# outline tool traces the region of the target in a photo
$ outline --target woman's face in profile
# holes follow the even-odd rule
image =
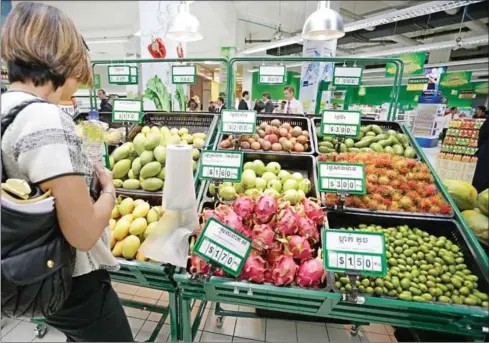
[[[73,78],[68,78],[63,86],[56,90],[61,92],[61,96],[60,100],[70,100],[78,88],[79,85],[77,80]]]

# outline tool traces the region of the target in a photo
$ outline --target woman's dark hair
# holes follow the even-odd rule
[[[223,103],[224,103],[224,98],[222,97],[218,97],[218,99],[217,100]]]
[[[476,109],[480,109],[483,113],[485,113],[487,109],[486,108],[485,106],[481,105],[476,107],[478,108]]]
[[[249,95],[249,91],[245,91],[243,92],[242,93],[242,97],[244,97],[248,95]]]

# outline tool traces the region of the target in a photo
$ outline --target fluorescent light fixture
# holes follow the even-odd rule
[[[197,41],[203,39],[203,35],[199,31],[200,27],[200,23],[198,19],[193,15],[189,11],[189,6],[188,2],[182,1],[179,6],[177,15],[173,16],[170,20],[168,24],[165,36],[169,39],[176,41],[187,42]]]
[[[122,43],[129,42],[129,39],[102,39],[100,40],[87,40],[86,43],[89,44],[105,44],[118,43]]]
[[[332,40],[342,38],[345,34],[343,20],[339,13],[330,8],[330,1],[319,1],[317,10],[308,17],[303,27],[301,38],[308,40]]]

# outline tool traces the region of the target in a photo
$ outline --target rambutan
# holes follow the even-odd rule
[[[399,180],[393,180],[389,183],[389,187],[390,186],[394,188],[398,188],[400,185],[401,184]]]
[[[413,168],[417,165],[418,161],[414,159],[407,159],[407,164],[408,168]]]
[[[399,190],[403,191],[407,191],[411,189],[410,188],[408,184],[406,183],[404,183],[399,186]]]
[[[410,189],[415,189],[417,185],[417,182],[414,180],[409,180],[407,183]]]
[[[440,205],[440,213],[443,214],[450,214],[452,212],[452,208],[449,204],[445,203]]]
[[[427,209],[431,207],[432,205],[430,200],[425,198],[424,199],[422,198],[419,202],[419,206],[424,209]]]
[[[398,176],[398,172],[394,170],[389,170],[386,172],[386,176],[390,179],[394,179]]]
[[[385,211],[387,210],[387,206],[384,204],[380,204],[377,206],[377,210],[381,211]]]
[[[428,211],[428,212],[432,214],[436,214],[440,213],[440,207],[434,205],[430,207]]]
[[[432,185],[428,185],[425,189],[426,193],[427,196],[431,196],[436,194],[437,193],[437,189],[435,185],[431,184]]]
[[[368,201],[367,207],[368,209],[373,210],[377,210],[379,206],[379,203],[377,201],[373,200],[372,199],[369,203]]]
[[[392,201],[400,201],[402,197],[402,194],[401,194],[397,192],[396,192],[392,195],[391,199],[392,197]]]
[[[378,183],[381,185],[388,185],[390,181],[388,177],[386,176],[383,176],[379,177]]]
[[[373,183],[377,183],[378,181],[378,176],[374,174],[368,174],[366,178],[367,182]]]
[[[406,196],[404,196],[400,199],[399,203],[402,207],[407,208],[409,208],[413,206],[413,202],[412,199]]]
[[[381,195],[377,193],[378,194],[374,194],[372,197],[372,199],[378,202],[383,202],[384,198],[381,196],[383,195]]]
[[[406,193],[406,196],[413,200],[417,200],[415,199],[419,198],[419,196],[417,192],[413,191],[410,191]]]

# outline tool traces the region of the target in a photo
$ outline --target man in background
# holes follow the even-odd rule
[[[221,113],[223,109],[227,109],[226,108],[224,104],[224,100],[223,97],[218,97],[217,101],[217,105],[215,111],[217,113]]]
[[[208,112],[215,113],[216,111],[215,105],[213,101],[210,101],[209,103]]]
[[[112,106],[109,102],[109,99],[104,89],[100,89],[97,91],[97,95],[100,101],[100,107],[99,112],[112,112]]]
[[[281,101],[279,105],[279,106],[274,109],[274,113],[281,114],[281,113],[285,113],[285,109],[286,101]]]
[[[440,136],[440,140],[443,141],[445,137],[451,121],[460,117],[458,113],[458,108],[456,107],[451,107],[445,114],[443,123],[444,123],[442,132]]]
[[[294,94],[295,92],[293,87],[291,86],[286,86],[284,89],[284,96],[286,100],[285,111],[286,114],[298,114],[303,115],[304,111],[301,103],[296,98],[295,100]]]
[[[273,113],[275,107],[274,106],[273,102],[272,102],[270,93],[267,92],[262,94],[262,100],[265,106],[264,111],[264,113]]]
[[[238,110],[249,110],[248,103],[250,96],[248,91],[244,91],[242,94],[242,97],[238,105]]]
[[[473,119],[483,119],[487,118],[487,111],[485,106],[478,106],[475,110],[475,115],[474,113]]]

